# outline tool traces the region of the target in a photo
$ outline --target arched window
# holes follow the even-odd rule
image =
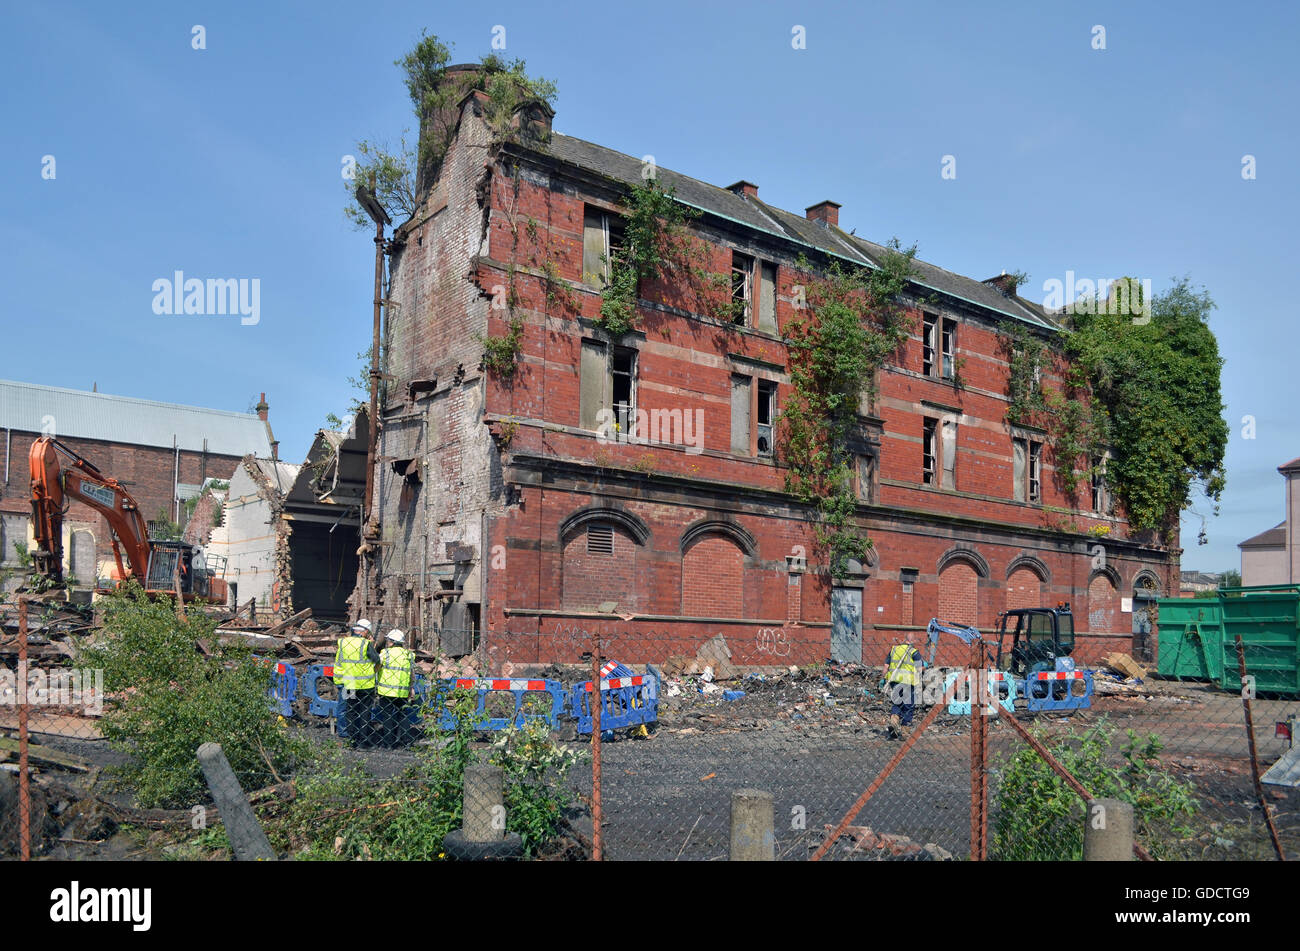
[[[617,508],[593,506],[574,513],[563,522],[560,533],[562,551],[561,574],[561,599],[564,609],[594,611],[607,602],[614,602],[619,613],[629,613],[639,609],[642,596],[639,563],[650,533],[644,522],[632,514]]]
[[[1104,571],[1095,574],[1089,582],[1088,597],[1088,629],[1090,633],[1099,634],[1122,633],[1119,623],[1119,601],[1116,583],[1111,573]]]
[[[690,616],[740,618],[744,616],[744,583],[745,553],[732,534],[714,529],[694,533],[689,540],[684,540],[681,583],[683,615]]]

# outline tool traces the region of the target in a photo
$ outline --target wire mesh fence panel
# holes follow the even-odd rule
[[[1137,843],[1156,860],[1204,859],[1271,860],[1277,855],[1253,777],[1241,686],[1229,690],[1220,682],[1157,679],[1148,671],[1134,668],[1135,677],[1100,669],[1094,673],[1094,693],[1086,707],[1077,710],[1018,714],[1024,724],[1093,797],[1115,797],[1134,804]],[[1076,860],[1082,857],[1086,821],[1082,799],[1044,761],[1004,724],[994,723],[989,757],[991,858],[1011,860]],[[1253,698],[1254,731],[1261,768],[1294,757],[1288,721],[1300,708],[1295,696],[1274,695]],[[1287,855],[1294,856],[1300,843],[1299,794],[1293,784],[1262,783],[1260,789]]]
[[[995,642],[950,625],[857,631],[856,625],[758,625],[606,618],[531,618],[506,631],[450,630],[417,634],[339,626],[275,638],[230,630],[200,611],[164,600],[119,594],[91,614],[33,601],[24,637],[16,610],[3,609],[0,735],[0,854],[64,858],[140,858],[516,859],[717,861],[735,857],[872,861],[993,859],[1076,860],[1082,856],[1088,820],[1080,792],[1133,803],[1138,849],[1156,859],[1273,859],[1273,837],[1290,857],[1300,852],[1299,766],[1291,743],[1300,692],[1285,689],[1296,668],[1293,646],[1243,637],[1244,685],[1233,636],[1217,643],[1217,667],[1163,675],[1175,647],[1162,642],[1148,670],[1125,654],[1049,667],[998,666]],[[1256,787],[1243,693],[1249,698],[1260,784]],[[27,770],[18,768],[24,719]],[[981,777],[986,785],[986,822],[981,821]]]

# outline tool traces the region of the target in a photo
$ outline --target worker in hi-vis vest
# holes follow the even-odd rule
[[[371,636],[372,626],[368,620],[360,619],[352,625],[350,634],[339,639],[333,666],[333,678],[338,690],[339,703],[337,718],[343,726],[343,733],[351,744],[360,747],[372,746],[376,738],[370,724],[376,681],[375,666],[378,662]]]
[[[913,718],[917,691],[921,682],[920,674],[923,663],[922,654],[912,646],[909,639],[903,643],[892,646],[887,657],[885,679],[891,702],[890,714],[888,724],[888,736],[892,739],[899,736],[902,728],[910,728]]]
[[[376,701],[380,724],[380,745],[390,749],[405,745],[409,738],[409,732],[406,728],[409,717],[409,703],[413,690],[415,653],[404,646],[406,636],[400,629],[388,632],[387,639],[389,645],[379,652],[380,669],[376,691]]]

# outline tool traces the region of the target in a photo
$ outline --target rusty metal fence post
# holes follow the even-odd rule
[[[1285,855],[1273,817],[1262,787],[1254,729],[1251,702],[1254,691],[1248,677],[1244,651],[1244,645],[1241,635],[1236,634],[1235,641],[1242,687],[1242,696],[1253,784],[1256,797],[1271,837],[1272,843],[1279,861],[1286,861]]]
[[[986,759],[987,735],[986,702],[988,679],[983,660],[983,641],[977,637],[971,644],[968,677],[970,696],[971,754],[970,772],[971,794],[970,835],[970,861],[984,861],[987,856],[987,807],[988,797]]]
[[[592,728],[592,861],[603,861],[601,783],[601,758],[602,754],[601,739],[601,667],[603,662],[600,638],[598,634],[594,640],[592,655],[592,691],[591,700]]]
[[[31,806],[28,752],[28,699],[27,692],[28,678],[27,643],[28,633],[27,600],[20,595],[18,602],[19,629],[18,634],[17,692],[19,757],[18,769],[19,809],[18,825],[20,861],[29,861],[31,856]]]

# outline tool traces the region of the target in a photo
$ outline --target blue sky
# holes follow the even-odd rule
[[[755,181],[767,202],[797,211],[826,197],[842,203],[841,225],[873,240],[917,241],[922,258],[976,279],[1023,269],[1034,295],[1052,278],[1150,276],[1158,290],[1182,274],[1207,287],[1220,306],[1211,321],[1226,361],[1222,386],[1232,433],[1222,514],[1208,522],[1209,545],[1196,545],[1199,518],[1184,520],[1184,568],[1215,570],[1238,566],[1237,542],[1282,518],[1281,463],[1300,455],[1291,305],[1281,291],[1296,258],[1298,73],[1293,46],[1300,18],[1295,5],[1259,2],[1227,13],[1222,5],[1109,3],[707,4],[183,3],[67,3],[54,1],[9,8],[0,57],[3,121],[0,284],[5,332],[0,377],[244,411],[265,390],[284,458],[300,459],[327,412],[343,407],[370,330],[373,244],[343,219],[342,161],[359,138],[395,140],[414,120],[395,60],[425,29],[454,44],[454,61],[472,61],[489,51],[494,26],[505,26],[506,54],[559,84],[555,128],[711,182]],[[260,321],[247,327],[236,318],[156,315],[152,283],[179,270],[188,276],[260,279]],[[944,155],[955,157],[956,179],[940,178]],[[1244,155],[1255,156],[1257,178],[1242,179]],[[192,49],[193,26],[203,25],[207,49]],[[793,27],[805,27],[806,49],[792,48]],[[55,178],[41,177],[46,155],[55,156]],[[1105,27],[1105,50],[1092,48],[1097,25]],[[1255,439],[1241,435],[1247,414],[1255,418]]]

